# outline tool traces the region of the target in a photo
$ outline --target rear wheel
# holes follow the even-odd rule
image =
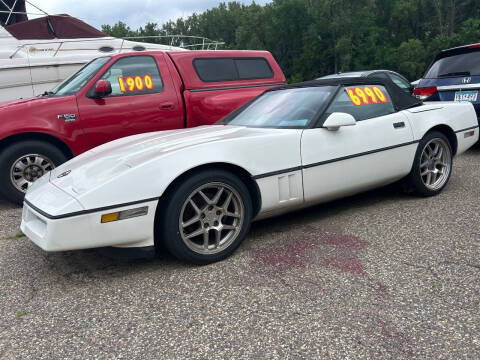
[[[57,166],[68,160],[61,150],[46,142],[35,140],[28,140],[15,143],[2,150],[0,154],[0,194],[10,201],[18,204],[22,204],[26,192],[31,184],[46,173],[52,170]]]
[[[160,227],[158,233],[165,247],[176,257],[184,261],[200,264],[205,264],[221,260],[232,254],[244,239],[250,225],[252,214],[252,203],[248,190],[242,181],[232,174],[222,170],[214,170],[197,173],[180,185],[167,200],[166,206],[157,217],[156,226]]]
[[[419,144],[412,169],[407,179],[407,183],[410,189],[422,196],[432,196],[440,193],[447,184],[450,178],[453,162],[452,148],[446,136],[438,131],[433,131],[426,134]]]

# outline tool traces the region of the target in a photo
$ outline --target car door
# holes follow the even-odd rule
[[[98,80],[108,80],[112,87],[112,93],[105,98],[94,98],[94,84],[86,94],[77,96],[80,115],[86,138],[90,146],[96,146],[115,139],[135,134],[183,127],[183,109],[163,54],[159,54],[154,57],[149,55],[121,57],[108,68]]]
[[[413,141],[413,134],[407,117],[401,112],[397,112],[386,88],[380,85],[341,87],[323,117],[323,122],[331,113],[340,112],[351,114],[357,121],[354,126],[344,126],[335,131],[320,127],[304,130],[301,146],[305,199],[307,203],[314,203],[348,195],[397,180],[409,173],[416,147]]]

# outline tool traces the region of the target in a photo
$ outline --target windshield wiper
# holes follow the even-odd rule
[[[466,71],[462,72],[454,72],[442,74],[438,75],[438,77],[445,77],[462,76],[470,76],[470,72],[469,71]]]

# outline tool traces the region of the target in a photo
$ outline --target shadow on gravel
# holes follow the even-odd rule
[[[388,201],[394,201],[416,198],[404,193],[401,189],[399,184],[394,184],[382,188],[325,203],[276,217],[267,219],[261,220],[252,224],[252,231],[254,231],[259,235],[271,231],[274,226],[278,231],[286,230],[292,226],[307,225],[312,222],[319,219],[326,219],[340,214],[353,208],[360,212],[364,208]]]
[[[22,206],[14,204],[13,204],[2,197],[0,195],[0,210],[7,210],[16,209],[20,209]]]
[[[125,255],[116,255],[106,254],[96,249],[91,250],[75,251],[56,253],[42,253],[43,260],[45,265],[42,269],[56,278],[58,282],[64,286],[75,284],[86,284],[98,281],[108,281],[113,279],[134,276],[146,271],[155,271],[159,270],[168,271],[187,269],[191,267],[178,261],[169,254],[160,254],[156,257],[136,258],[131,258]]]
[[[470,148],[467,152],[467,154],[470,153],[478,153],[476,154],[480,153],[480,141],[477,142],[477,143]]]

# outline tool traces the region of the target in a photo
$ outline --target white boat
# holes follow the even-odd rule
[[[223,43],[214,42],[206,38],[190,36],[172,35],[149,37],[154,41],[169,39],[169,45],[133,41],[133,38],[125,39],[110,37],[80,20],[65,14],[59,15],[49,15],[28,1],[22,0],[0,0],[0,102],[36,96],[50,90],[85,64],[96,57],[122,52],[153,50],[182,50],[186,48],[201,49],[215,49]],[[41,12],[32,15],[44,15],[37,18],[28,20],[25,3],[30,4]]]

